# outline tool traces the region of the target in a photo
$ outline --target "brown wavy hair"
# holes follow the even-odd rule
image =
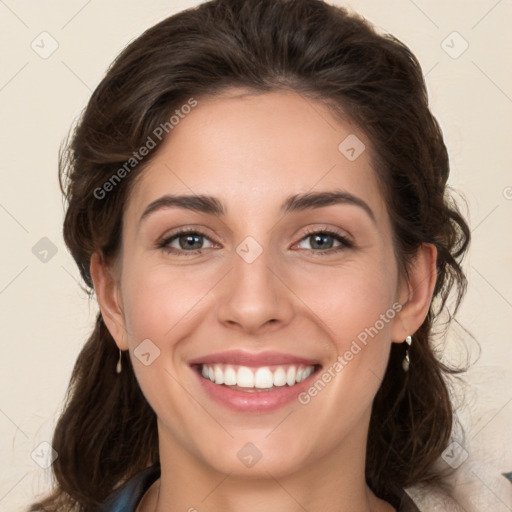
[[[406,276],[409,261],[423,242],[437,247],[437,280],[429,313],[414,337],[410,351],[411,369],[406,374],[400,367],[405,351],[403,344],[392,344],[388,369],[374,401],[368,436],[366,476],[369,486],[378,496],[436,478],[435,463],[449,442],[454,416],[448,385],[450,374],[459,371],[440,362],[432,342],[435,318],[448,309],[447,298],[455,293],[450,318],[456,311],[465,292],[466,279],[460,263],[470,241],[469,228],[448,191],[449,159],[439,124],[430,111],[421,67],[407,46],[390,34],[379,34],[363,17],[318,0],[213,0],[169,17],[146,31],[122,51],[95,90],[68,140],[61,146],[59,171],[60,187],[68,203],[63,228],[64,239],[92,296],[93,285],[89,269],[92,252],[99,250],[109,264],[116,260],[121,242],[122,213],[136,178],[157,153],[159,146],[99,200],[98,191],[169,116],[192,97],[199,101],[239,86],[255,94],[287,89],[330,106],[333,113],[348,118],[365,132],[371,142],[374,167],[380,181],[392,223],[396,258]],[[114,373],[119,351],[100,315],[73,368],[63,408],[51,444],[59,455],[51,467],[56,481],[51,494],[31,506],[30,511],[95,511],[113,490],[141,470],[159,462],[156,416],[141,392],[128,356],[123,352],[123,373]]]

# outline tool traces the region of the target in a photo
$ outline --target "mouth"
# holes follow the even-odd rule
[[[191,368],[198,379],[204,398],[210,399],[232,411],[248,413],[263,413],[273,411],[293,402],[312,382],[322,367],[318,361],[276,352],[254,353],[239,351],[232,351],[222,353],[212,354],[188,362]]]
[[[216,364],[197,364],[191,365],[202,378],[211,382],[217,385],[226,387],[233,390],[244,392],[272,392],[284,387],[289,388],[293,387],[307,379],[322,367],[318,364],[309,365],[297,364],[251,367],[247,366],[218,363]]]

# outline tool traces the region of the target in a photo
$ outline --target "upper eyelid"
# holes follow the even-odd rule
[[[319,233],[326,233],[344,238],[350,240],[354,237],[345,230],[339,228],[335,228],[319,225],[321,226],[313,228],[311,227],[306,228],[306,232],[302,235],[301,239]]]

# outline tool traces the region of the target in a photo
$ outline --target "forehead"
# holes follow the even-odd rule
[[[181,118],[161,145],[156,156],[142,172],[133,189],[126,215],[140,215],[147,204],[166,193],[185,194],[206,194],[218,197],[230,210],[259,212],[273,203],[280,207],[282,198],[291,194],[322,190],[341,189],[362,197],[378,212],[384,208],[376,175],[372,167],[370,142],[362,131],[349,122],[334,118],[327,105],[293,92],[282,91],[255,95],[237,92],[210,98],[197,98],[197,106]]]

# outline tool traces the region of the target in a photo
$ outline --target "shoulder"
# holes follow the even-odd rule
[[[105,501],[100,512],[134,512],[137,506],[145,493],[152,483],[160,477],[160,466],[156,465],[139,472],[114,491]]]

